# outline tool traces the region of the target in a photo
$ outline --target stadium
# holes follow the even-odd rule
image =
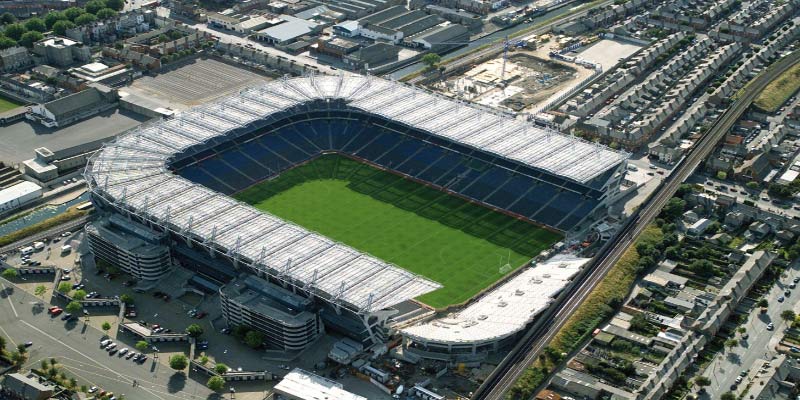
[[[616,197],[627,154],[531,125],[502,114],[435,95],[410,86],[373,77],[343,75],[281,79],[135,129],[107,144],[91,158],[84,173],[97,208],[165,235],[173,260],[221,286],[244,275],[260,277],[277,298],[298,297],[293,303],[319,317],[325,326],[369,345],[386,342],[388,327],[418,307],[412,299],[429,299],[439,306],[460,303],[430,296],[448,287],[448,276],[458,275],[459,265],[441,256],[435,266],[417,269],[414,265],[387,261],[369,249],[342,243],[332,230],[329,237],[292,217],[280,217],[258,204],[270,196],[281,197],[279,184],[292,174],[306,179],[352,179],[363,171],[365,176],[382,178],[351,181],[363,195],[396,191],[404,185],[419,184],[400,197],[432,190],[458,200],[458,207],[443,213],[447,218],[462,212],[461,220],[471,220],[480,206],[480,221],[503,220],[496,231],[525,224],[509,247],[506,263],[515,268],[525,263],[517,261],[547,247],[563,235],[587,228]],[[508,269],[471,282],[470,296],[508,273]],[[315,322],[306,342],[292,339],[298,349],[321,331]],[[344,220],[331,225],[358,232]],[[526,239],[531,232],[542,237],[537,245]],[[334,215],[315,220],[321,228]],[[294,182],[284,186],[305,187],[309,182]],[[481,237],[481,242],[499,241],[496,236]],[[425,206],[424,200],[414,213],[424,214]],[[296,332],[304,322],[295,314]],[[498,261],[486,269],[496,270]],[[242,291],[228,295],[243,297]],[[444,216],[440,225],[449,225]],[[438,272],[441,279],[430,278]]]

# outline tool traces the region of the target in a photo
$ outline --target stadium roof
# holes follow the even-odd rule
[[[497,341],[520,331],[540,312],[546,308],[557,294],[567,285],[569,281],[589,259],[563,255],[558,255],[546,261],[526,269],[512,279],[488,293],[461,311],[426,323],[409,327],[401,330],[403,335],[424,343],[437,343],[460,344],[474,343],[479,344]]]
[[[513,119],[461,104],[398,83],[370,77],[342,75],[285,79],[242,91],[237,95],[176,114],[174,118],[139,127],[119,137],[92,157],[86,171],[86,179],[92,191],[121,207],[182,235],[191,237],[239,259],[248,260],[271,275],[293,282],[352,309],[369,312],[389,307],[440,288],[438,284],[266,213],[176,175],[169,170],[168,160],[185,149],[221,136],[293,106],[317,99],[341,98],[353,107],[389,118],[441,136],[505,156],[574,180],[586,181],[616,166],[627,156],[597,145],[543,130]]]

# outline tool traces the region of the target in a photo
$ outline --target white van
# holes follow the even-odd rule
[[[72,248],[71,245],[65,245],[61,247],[61,254],[63,255],[68,254],[70,253]]]
[[[22,255],[29,255],[33,253],[34,252],[34,248],[30,246],[28,246],[20,249],[21,256]]]
[[[41,242],[34,242],[33,245],[34,249],[37,251],[43,250],[45,247],[45,243]]]

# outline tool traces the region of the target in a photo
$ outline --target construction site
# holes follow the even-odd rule
[[[595,37],[590,38],[544,35],[538,36],[534,35],[521,40],[507,42],[504,51],[490,59],[485,60],[432,85],[433,89],[450,96],[519,113],[534,114],[545,110],[587,83],[605,70],[613,66],[619,57],[609,64],[603,57],[596,57],[597,53],[604,54],[603,49],[609,48],[614,53],[624,57],[635,51],[639,47],[626,45],[621,49],[616,49],[617,43],[609,40],[599,40]]]

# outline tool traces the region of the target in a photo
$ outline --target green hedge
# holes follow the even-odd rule
[[[30,236],[81,217],[87,215],[89,211],[82,211],[75,208],[71,208],[63,213],[35,224],[30,226],[0,237],[0,246],[5,246],[26,238]]]

